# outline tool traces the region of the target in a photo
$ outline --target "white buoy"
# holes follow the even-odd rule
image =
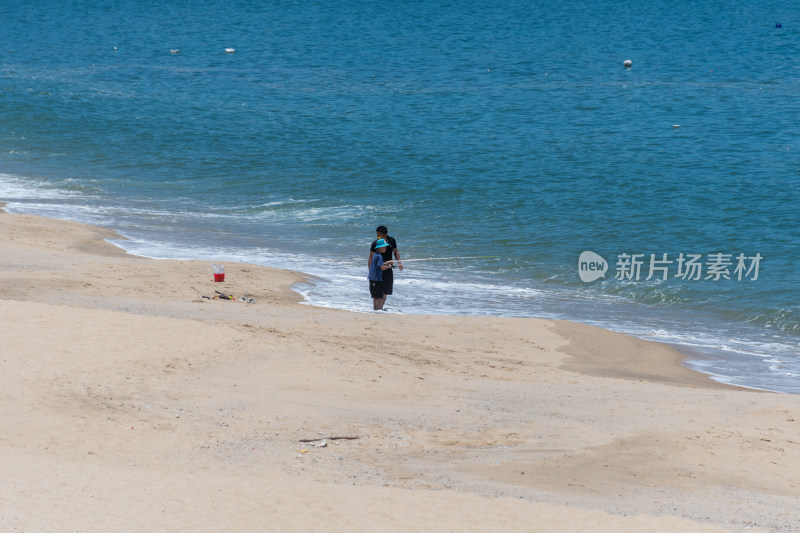
[[[226,48],[225,51],[227,53],[235,53],[235,49],[233,48]]]
[[[625,60],[623,64],[625,68],[631,68],[632,64],[632,61],[628,59],[629,60]]]

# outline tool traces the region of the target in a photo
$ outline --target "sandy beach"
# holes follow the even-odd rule
[[[304,278],[301,273],[226,262],[226,282],[214,284],[210,262],[154,260],[128,255],[103,239],[119,237],[105,229],[0,211],[0,531],[38,532],[177,531],[570,531],[682,531],[800,531],[800,396],[768,393],[721,385],[680,365],[683,356],[670,348],[581,324],[548,320],[354,313],[304,306],[291,286]],[[216,290],[252,298],[254,303],[213,299]]]

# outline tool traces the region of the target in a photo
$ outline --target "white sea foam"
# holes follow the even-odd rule
[[[0,173],[0,200],[7,202],[12,209],[14,208],[14,203],[25,200],[44,200],[48,199],[59,200],[67,198],[80,198],[82,194],[77,192],[55,186],[47,182],[3,173]]]

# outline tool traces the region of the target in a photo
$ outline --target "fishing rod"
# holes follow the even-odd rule
[[[391,263],[391,268],[398,268],[398,263],[403,262],[412,262],[441,261],[451,260],[474,259],[478,259],[495,258],[498,256],[460,256],[456,257],[443,257],[408,259],[404,259],[398,260],[394,259],[386,262],[387,263]]]
[[[394,259],[385,261],[385,263],[392,263],[392,267],[395,268],[397,267],[397,263],[402,262],[415,262],[438,261],[452,260],[473,259],[482,259],[497,258],[498,256],[486,255],[488,256],[467,256],[445,257],[423,258],[401,259],[400,260]]]
[[[390,261],[395,262],[403,262],[426,261],[438,261],[443,260],[466,259],[478,259],[493,258],[497,256],[462,256],[460,257],[448,257],[426,258],[393,260]]]

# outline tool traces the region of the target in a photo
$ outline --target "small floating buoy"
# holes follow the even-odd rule
[[[235,53],[235,49],[233,48],[226,48],[225,51],[227,53]]]
[[[631,68],[632,64],[632,61],[630,60],[625,60],[623,64],[625,68]]]

